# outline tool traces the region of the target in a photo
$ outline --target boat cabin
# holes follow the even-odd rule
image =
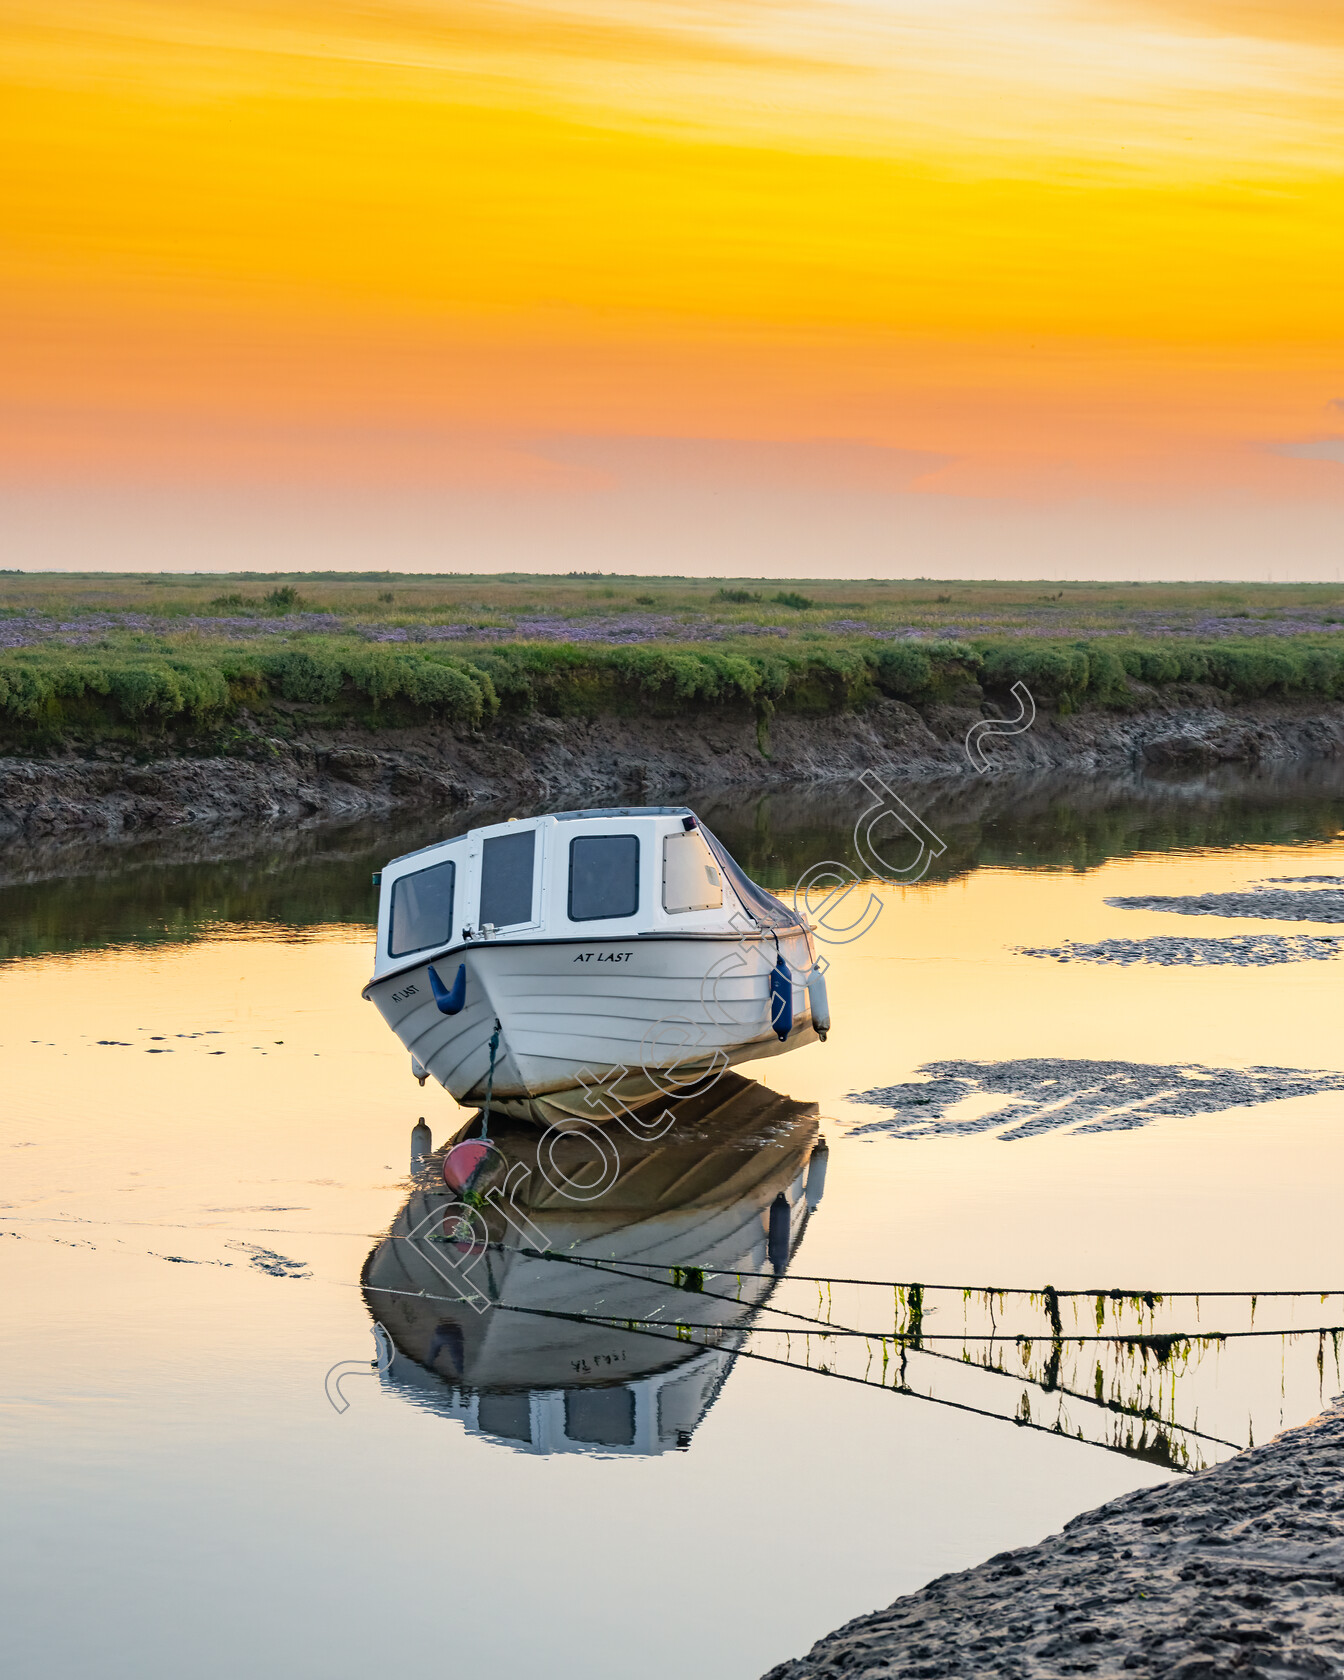
[[[489,825],[395,859],[382,870],[375,979],[481,942],[624,941],[639,935],[747,932],[756,927],[800,927],[802,919],[752,882],[686,806],[585,809]]]

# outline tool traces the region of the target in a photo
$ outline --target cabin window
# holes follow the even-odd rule
[[[536,830],[528,828],[484,840],[482,851],[480,903],[478,920],[481,926],[505,927],[532,921],[534,861]]]
[[[389,943],[389,955],[395,958],[435,946],[451,943],[455,882],[455,864],[451,861],[444,862],[399,878],[393,883]]]
[[[627,1387],[566,1390],[564,1395],[565,1433],[575,1443],[614,1446],[632,1446],[635,1442],[635,1401],[633,1392]]]
[[[485,1393],[480,1396],[478,1408],[478,1426],[482,1432],[501,1438],[530,1443],[532,1438],[530,1398],[526,1392]]]
[[[668,913],[679,914],[708,909],[718,909],[723,907],[723,890],[721,876],[709,847],[697,831],[668,834],[663,843],[663,908]]]
[[[639,841],[635,835],[593,835],[574,838],[570,846],[568,912],[570,921],[624,918],[637,913],[639,897]]]

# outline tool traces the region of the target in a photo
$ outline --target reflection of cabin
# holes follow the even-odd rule
[[[491,1134],[493,1172],[527,1170],[526,1188],[514,1201],[542,1231],[555,1258],[529,1251],[506,1222],[490,1212],[490,1249],[466,1252],[471,1278],[491,1304],[479,1313],[461,1301],[451,1281],[458,1251],[441,1239],[445,1221],[456,1231],[458,1200],[445,1189],[416,1190],[366,1264],[362,1281],[369,1310],[390,1334],[398,1355],[384,1381],[415,1403],[460,1420],[471,1431],[523,1450],[655,1453],[684,1446],[725,1380],[746,1329],[795,1248],[820,1191],[823,1163],[815,1104],[797,1103],[730,1072],[701,1097],[682,1101],[672,1132],[655,1144],[620,1134],[622,1172],[606,1194],[590,1204],[567,1200],[537,1172],[538,1130],[524,1122],[505,1122]],[[692,1342],[624,1326],[657,1318],[689,1317],[714,1329]],[[704,1295],[676,1286],[673,1272],[729,1274]],[[607,1262],[601,1271],[571,1258]],[[616,1323],[583,1321],[594,1312]]]
[[[735,1357],[726,1349],[700,1350],[679,1368],[630,1383],[554,1389],[476,1391],[446,1386],[423,1367],[399,1359],[383,1380],[418,1405],[461,1422],[469,1434],[478,1434],[515,1449],[542,1454],[573,1452],[645,1456],[688,1447],[693,1432],[718,1395]]]

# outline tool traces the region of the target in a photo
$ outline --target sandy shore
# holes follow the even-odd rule
[[[1034,1680],[1082,1674],[1160,1676],[1165,1680],[1344,1675],[1344,1396],[1320,1417],[1191,1479],[1135,1492],[1085,1514],[1037,1546],[999,1555],[976,1568],[944,1577],[823,1639],[805,1657],[776,1667],[765,1680],[819,1680],[823,1677],[969,1677],[988,1675]]]

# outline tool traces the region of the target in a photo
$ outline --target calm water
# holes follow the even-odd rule
[[[409,1076],[407,1058],[358,991],[370,968],[371,867],[452,827],[453,818],[313,831],[213,859],[189,836],[118,854],[10,851],[0,876],[0,1254],[3,1258],[3,1598],[10,1668],[40,1676],[356,1676],[411,1662],[510,1676],[755,1676],[848,1618],[1002,1549],[1033,1542],[1098,1502],[1213,1460],[1311,1414],[1339,1388],[1334,1338],[1344,1299],[1278,1300],[1270,1292],[1343,1286],[1334,1244],[1344,1079],[1333,877],[1344,876],[1344,783],[1328,769],[1311,776],[1161,783],[1053,782],[905,794],[947,847],[919,886],[870,885],[881,912],[862,938],[830,948],[831,1040],[761,1065],[718,1131],[691,1116],[665,1148],[631,1160],[617,1200],[601,1211],[533,1210],[556,1247],[602,1234],[632,1263],[620,1279],[534,1262],[509,1276],[512,1308],[459,1324],[389,1236],[420,1218],[430,1182],[410,1173],[411,1127],[423,1114],[441,1147],[470,1117]],[[687,796],[758,879],[781,892],[812,862],[854,858],[849,832],[868,799],[858,787],[813,794]],[[1184,914],[1152,907],[1153,899],[1251,893],[1265,915]],[[681,1341],[589,1322],[593,1316],[717,1325]],[[774,1277],[769,1208],[788,1203],[787,1276]],[[377,1316],[398,1350],[386,1376],[372,1371]],[[1309,1330],[1165,1344],[1165,1334]],[[818,1134],[828,1143],[824,1195],[808,1177]],[[672,1264],[703,1292],[671,1289]]]

